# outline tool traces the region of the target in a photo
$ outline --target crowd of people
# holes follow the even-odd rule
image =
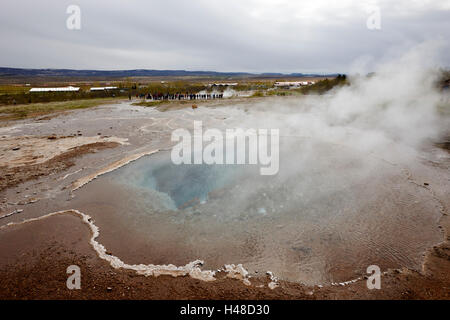
[[[223,93],[179,93],[173,94],[165,93],[167,94],[157,93],[154,94],[148,93],[146,94],[136,94],[136,98],[139,98],[149,100],[200,100],[219,99],[223,99]]]

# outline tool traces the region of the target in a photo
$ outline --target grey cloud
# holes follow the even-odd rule
[[[347,72],[362,56],[375,60],[380,59],[392,50],[403,50],[429,39],[438,38],[444,39],[446,50],[450,36],[450,5],[448,1],[431,2],[380,1],[382,29],[375,31],[366,29],[366,20],[369,15],[359,2],[343,1],[338,7],[335,1],[241,1],[121,1],[96,1],[4,0],[0,14],[0,35],[3,40],[0,55],[2,66],[31,67],[114,69],[140,68],[267,72]],[[82,16],[82,29],[76,32],[66,29],[66,7],[71,4],[80,5]],[[450,66],[450,57],[443,57],[438,63],[444,66]]]

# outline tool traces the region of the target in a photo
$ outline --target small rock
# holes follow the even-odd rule
[[[429,183],[425,182],[424,184],[425,186],[429,186]]]
[[[11,150],[15,151],[20,150],[20,147],[15,147]]]
[[[108,287],[105,289],[109,292],[113,291],[112,290],[112,287]]]

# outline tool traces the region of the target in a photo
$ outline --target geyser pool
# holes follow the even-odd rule
[[[423,252],[431,245],[439,240],[433,223],[440,215],[435,203],[428,191],[410,182],[400,168],[376,157],[362,157],[359,152],[338,145],[307,139],[285,140],[280,147],[280,172],[274,176],[261,176],[257,165],[174,165],[170,159],[170,152],[162,152],[145,157],[98,178],[78,191],[74,203],[76,208],[93,216],[101,229],[99,241],[117,256],[129,263],[143,263],[183,265],[196,259],[205,260],[205,269],[214,269],[230,263],[242,263],[251,273],[271,271],[280,278],[312,284],[349,280],[364,273],[368,265],[376,264],[383,269],[407,266],[414,268],[420,267]],[[306,150],[309,152],[291,152],[294,150]]]
[[[130,169],[124,168],[125,173],[124,177],[128,177],[123,182],[128,183],[140,188],[149,189],[163,193],[170,197],[170,203],[168,209],[180,209],[192,206],[198,204],[204,204],[208,199],[208,194],[214,190],[224,188],[230,186],[239,174],[243,174],[244,168],[232,165],[213,165],[199,164],[185,165],[187,164],[176,165],[167,158],[167,154],[159,153],[153,157],[151,164],[143,161]],[[134,174],[134,170],[140,174]]]

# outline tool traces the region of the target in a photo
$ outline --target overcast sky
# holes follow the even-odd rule
[[[444,51],[450,52],[450,0],[419,1],[405,0],[378,1],[270,0],[140,0],[1,0],[0,21],[1,48],[0,53],[0,66],[34,68],[111,69],[172,69],[261,72],[345,72],[373,63],[404,51],[426,40],[439,38],[444,44]],[[81,30],[71,30],[66,27],[67,14],[66,10],[69,5],[78,5],[81,10]],[[435,64],[450,67],[450,54],[443,54]],[[376,7],[380,10],[380,25],[376,19]],[[371,23],[371,30],[366,26],[369,18]]]

